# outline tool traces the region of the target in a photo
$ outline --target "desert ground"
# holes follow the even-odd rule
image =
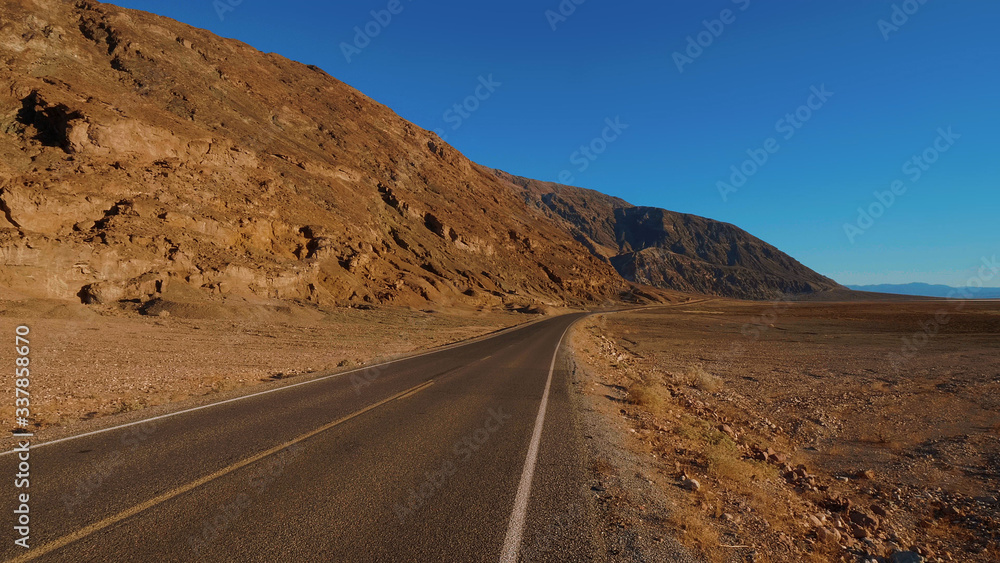
[[[589,429],[612,428],[611,432],[589,436],[596,497],[611,536],[620,538],[610,558],[630,552],[652,557],[676,538],[692,552],[709,561],[919,561],[989,561],[1000,561],[1000,302],[806,303],[751,303],[719,299],[678,307],[592,316],[577,325],[570,339],[576,367],[573,380]]]

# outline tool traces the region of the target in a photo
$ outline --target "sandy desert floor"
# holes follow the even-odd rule
[[[1000,302],[810,303],[752,303],[714,300],[680,307],[595,316],[577,325],[571,340],[577,365],[576,382],[584,403],[611,426],[621,428],[612,443],[594,447],[595,490],[610,526],[654,546],[670,535],[711,561],[889,561],[894,552],[916,551],[931,561],[1000,561]]]

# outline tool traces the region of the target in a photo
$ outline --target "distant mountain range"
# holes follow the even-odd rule
[[[960,298],[970,294],[973,298],[986,299],[1000,299],[1000,288],[979,288],[971,287],[959,288],[943,285],[938,285],[922,283],[912,283],[908,284],[849,285],[847,287],[854,290],[870,292],[933,297],[953,297]]]

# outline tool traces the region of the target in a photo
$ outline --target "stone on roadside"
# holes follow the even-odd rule
[[[877,521],[873,518],[865,513],[854,510],[851,510],[849,514],[849,520],[853,523],[868,529],[872,529],[877,527]]]
[[[816,535],[819,541],[823,542],[834,541],[839,540],[839,534],[832,530],[826,527],[820,527],[816,529]]]
[[[960,510],[951,505],[945,505],[941,508],[940,513],[945,517],[955,517],[963,515]]]

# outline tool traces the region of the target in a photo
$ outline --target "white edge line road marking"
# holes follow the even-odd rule
[[[561,344],[565,336],[576,323],[593,315],[599,315],[605,313],[590,313],[571,323],[563,332],[554,352],[530,443],[508,527],[500,560],[501,563],[516,563],[518,558],[523,534],[534,471],[538,456],[542,431],[547,408],[547,403],[555,366]],[[659,306],[648,306],[625,310],[630,311],[661,307]],[[689,302],[661,306],[668,307],[695,304]],[[624,312],[619,310],[610,313]]]
[[[557,357],[563,340],[566,334],[575,322],[564,330],[558,342],[553,356],[532,435],[509,523],[500,559],[501,563],[516,563],[518,557],[524,529],[533,476],[539,452],[540,443],[550,389]]]
[[[454,343],[413,355],[406,356],[382,363],[362,367],[352,370],[318,377],[305,381],[254,393],[240,396],[221,401],[119,425],[31,445],[33,449],[117,430],[150,422],[210,408],[255,397],[289,389],[374,368],[382,367],[440,352],[470,345],[501,336],[507,333],[516,331],[549,319],[543,318],[507,328],[495,333],[474,338],[467,341]],[[14,449],[0,452],[0,457],[15,453]],[[16,438],[17,434],[11,435]]]

